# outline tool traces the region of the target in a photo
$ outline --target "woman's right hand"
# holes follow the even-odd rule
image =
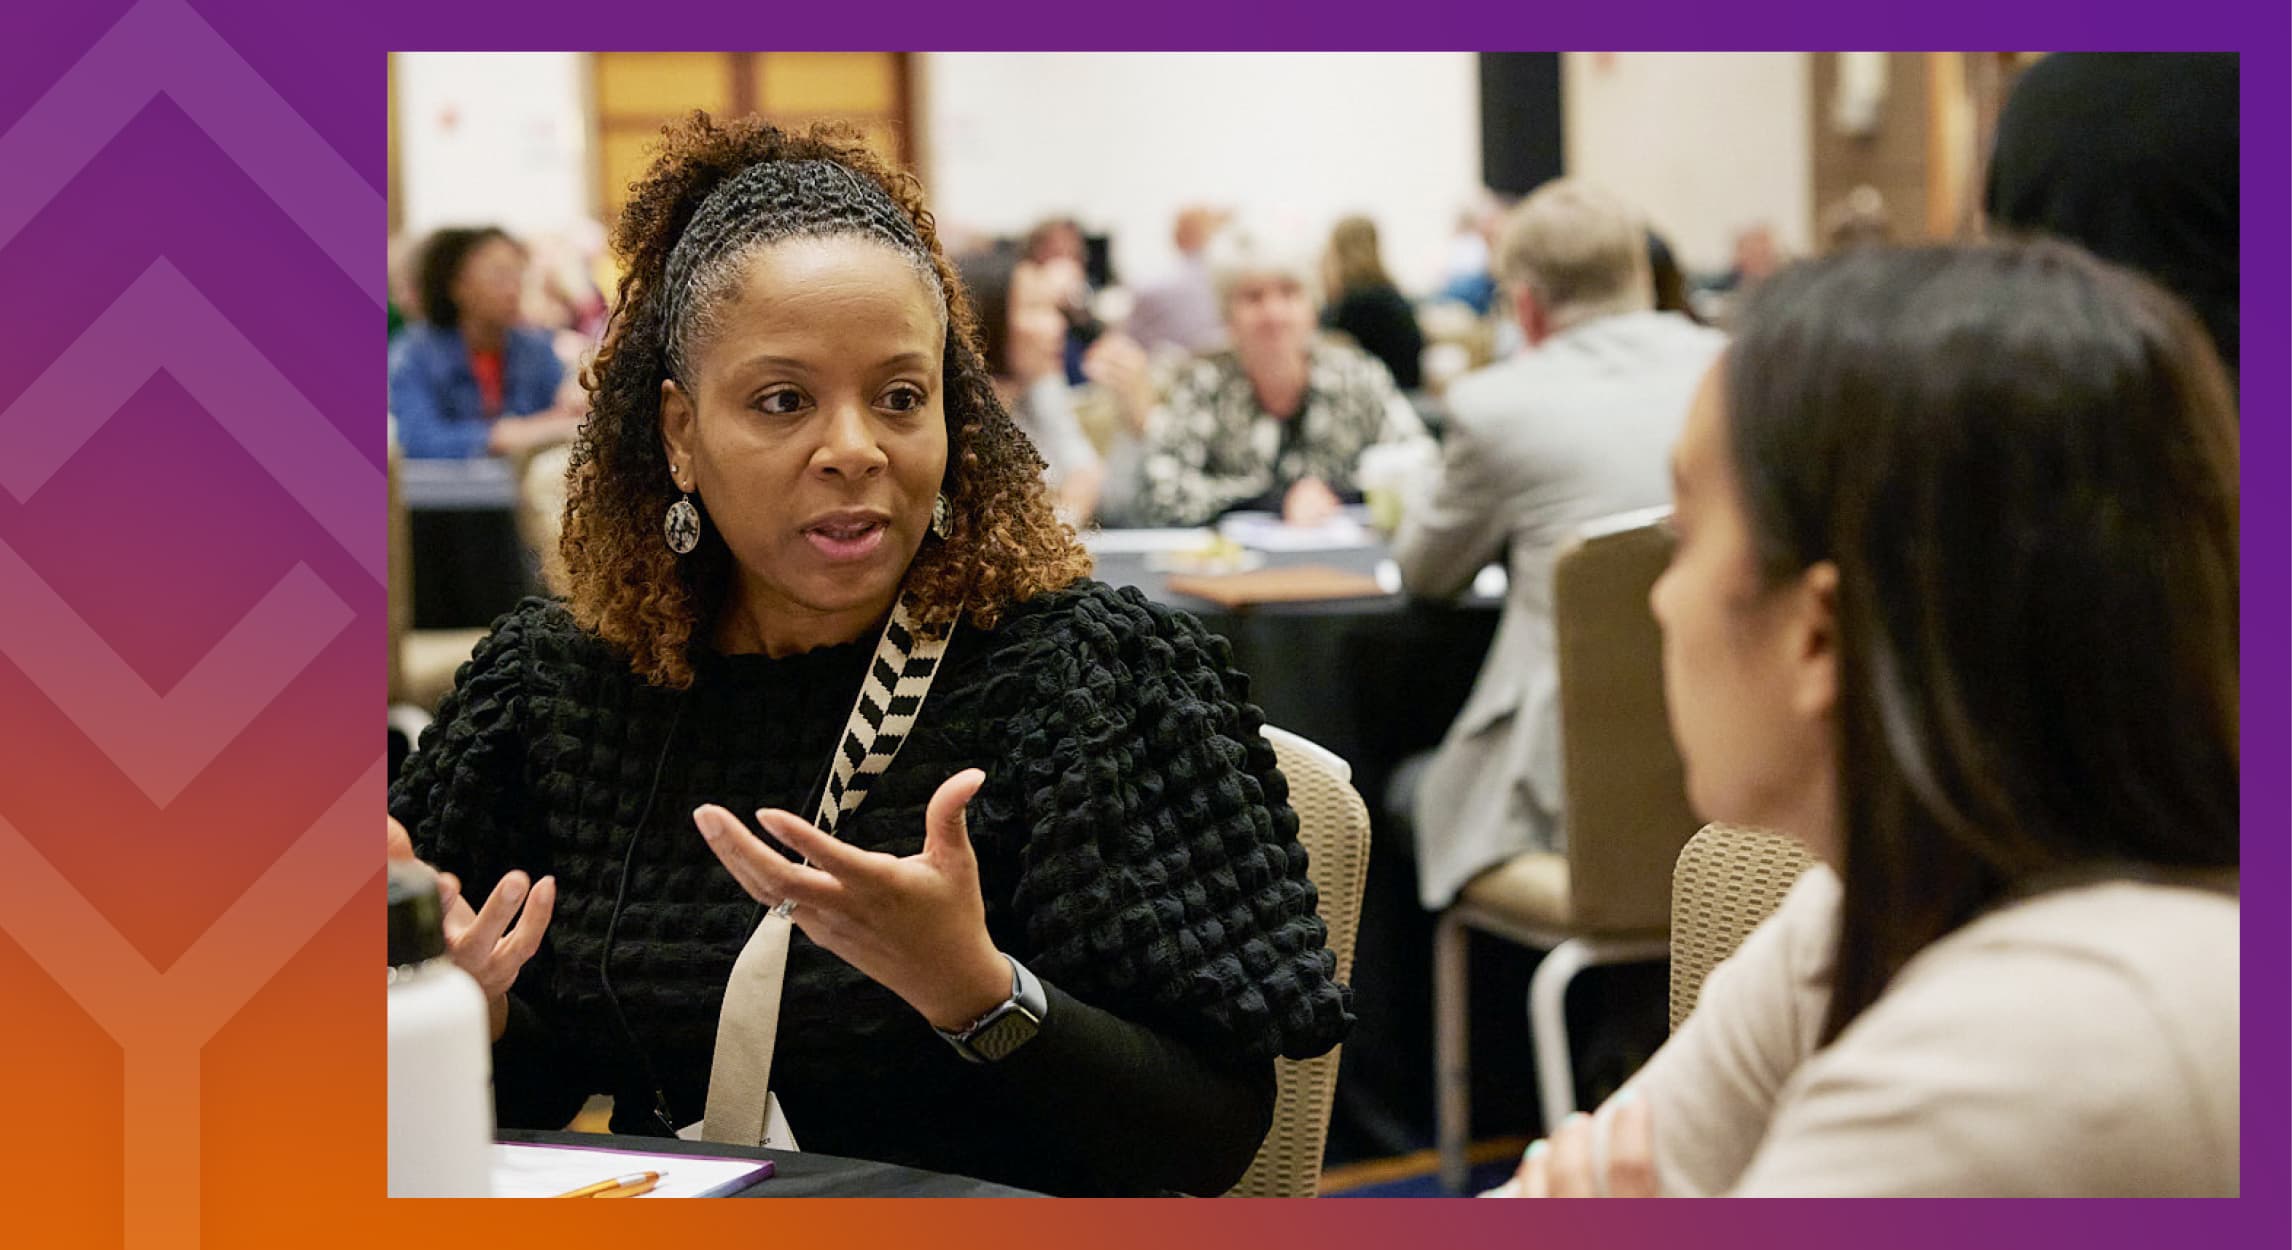
[[[512,870],[498,882],[483,907],[473,912],[460,890],[459,879],[449,872],[439,872],[443,928],[450,958],[476,981],[486,996],[493,1039],[499,1040],[507,1024],[507,993],[525,963],[536,952],[553,914],[556,889],[553,876],[533,884],[525,872]],[[400,822],[388,817],[388,855],[390,859],[416,860],[409,834]]]

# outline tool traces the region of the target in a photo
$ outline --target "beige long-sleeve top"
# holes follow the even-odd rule
[[[1658,1171],[1666,1195],[2228,1196],[2239,1192],[2239,907],[2233,893],[2120,881],[2064,888],[1992,911],[1928,947],[1904,967],[1886,992],[1828,1047],[1816,1047],[1827,1003],[1841,889],[1836,875],[1821,866],[1806,873],[1773,917],[1709,977],[1692,1016],[1632,1082],[1653,1111]]]

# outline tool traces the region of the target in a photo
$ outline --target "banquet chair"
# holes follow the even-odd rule
[[[538,561],[542,583],[552,596],[568,596],[570,588],[559,544],[568,489],[572,444],[560,442],[521,453],[511,468],[516,490],[516,523],[521,541]]]
[[[1659,507],[1588,522],[1563,546],[1555,558],[1553,597],[1566,835],[1564,852],[1527,852],[1472,879],[1437,922],[1434,951],[1437,1140],[1442,1183],[1453,1193],[1465,1185],[1470,1111],[1468,929],[1545,951],[1530,980],[1527,1011],[1540,1100],[1548,1131],[1576,1109],[1574,1068],[1565,1015],[1566,992],[1575,975],[1591,967],[1666,958],[1672,863],[1698,823],[1686,799],[1682,766],[1669,734],[1662,686],[1660,636],[1648,605],[1649,592],[1668,561],[1672,544]]]
[[[1328,928],[1328,944],[1336,959],[1335,976],[1341,981],[1349,977],[1370,845],[1370,823],[1365,804],[1350,784],[1351,768],[1344,759],[1309,740],[1269,725],[1262,732],[1273,747],[1299,822],[1299,839],[1308,854],[1308,874],[1319,896],[1319,911]],[[1339,1063],[1339,1048],[1307,1061],[1276,1058],[1276,1104],[1272,1126],[1250,1167],[1228,1197],[1312,1197],[1317,1191]]]
[[[392,445],[388,461],[387,508],[389,572],[388,587],[388,702],[394,709],[404,705],[431,714],[452,686],[456,674],[485,633],[484,629],[420,630],[412,629],[414,576],[410,518],[401,493],[399,477],[401,453]]]
[[[1670,942],[1669,1025],[1675,1033],[1693,1010],[1702,987],[1712,970],[1732,954],[1758,925],[1771,915],[1797,880],[1814,861],[1802,844],[1786,835],[1716,823],[1705,826],[1681,850],[1672,879]]]

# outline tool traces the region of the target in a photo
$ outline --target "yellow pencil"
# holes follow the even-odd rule
[[[556,1195],[560,1198],[625,1197],[648,1192],[658,1184],[661,1173],[648,1171],[609,1178]]]

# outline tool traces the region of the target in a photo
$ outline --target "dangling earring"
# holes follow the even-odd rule
[[[664,531],[667,547],[680,556],[690,554],[699,544],[701,524],[699,513],[683,483],[679,481],[677,485],[683,493],[679,499],[671,504],[666,512]]]
[[[942,492],[935,499],[931,524],[932,533],[943,540],[947,538],[951,527],[950,510],[946,496]]]

